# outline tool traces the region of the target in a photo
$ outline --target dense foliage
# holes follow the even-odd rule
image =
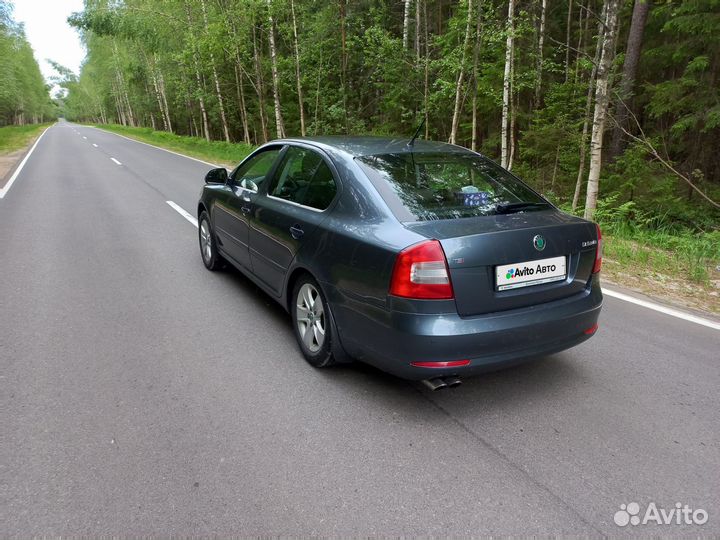
[[[720,39],[720,0],[657,1],[646,5],[643,0],[363,0],[85,0],[85,10],[70,19],[81,31],[89,53],[79,78],[65,71],[65,113],[70,119],[147,127],[205,138],[258,144],[281,135],[363,133],[410,136],[423,118],[427,119],[423,135],[475,148],[504,163],[561,205],[582,207],[585,196],[581,194],[573,206],[576,184],[582,192],[594,162],[599,174],[600,154],[590,146],[604,132],[599,214],[652,227],[676,227],[699,231],[718,228],[720,189]],[[598,124],[599,91],[607,86],[608,119]],[[617,14],[617,32],[610,31],[613,11]]]
[[[55,116],[55,108],[50,99],[48,88],[21,25],[17,24],[12,18],[12,4],[6,0],[0,0],[0,126],[13,124],[20,125],[47,121]]]

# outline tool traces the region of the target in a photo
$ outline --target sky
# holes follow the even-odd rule
[[[81,64],[85,56],[85,52],[77,32],[67,24],[67,18],[72,12],[83,11],[83,0],[14,0],[14,21],[24,23],[26,36],[34,50],[36,59],[46,80],[56,73],[46,61],[48,58],[71,69],[74,73],[79,74]]]

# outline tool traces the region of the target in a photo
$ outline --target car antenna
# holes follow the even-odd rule
[[[416,130],[413,136],[410,140],[407,145],[407,147],[412,149],[414,145],[415,140],[416,140],[420,133],[420,132],[425,124],[425,118],[424,116],[420,124]]]

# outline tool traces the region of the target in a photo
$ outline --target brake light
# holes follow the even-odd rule
[[[597,245],[596,252],[595,261],[592,273],[596,273],[600,272],[602,265],[602,236],[600,228],[596,223],[597,235]]]
[[[409,247],[400,252],[396,259],[391,280],[389,294],[401,297],[417,299],[450,299],[454,297],[445,255],[438,240],[429,240]]]
[[[591,335],[595,333],[598,330],[599,326],[596,322],[594,325],[584,331],[585,334],[587,335]]]

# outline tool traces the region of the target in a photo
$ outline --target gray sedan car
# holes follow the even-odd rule
[[[596,224],[563,213],[523,182],[480,154],[450,144],[368,137],[321,137],[278,140],[261,146],[229,173],[223,168],[209,171],[197,208],[202,261],[209,270],[217,269],[227,260],[290,312],[299,347],[309,363],[318,368],[356,359],[403,378],[426,381],[431,388],[458,385],[462,376],[480,373],[566,349],[586,340],[596,332],[602,297],[599,281],[602,239]]]

